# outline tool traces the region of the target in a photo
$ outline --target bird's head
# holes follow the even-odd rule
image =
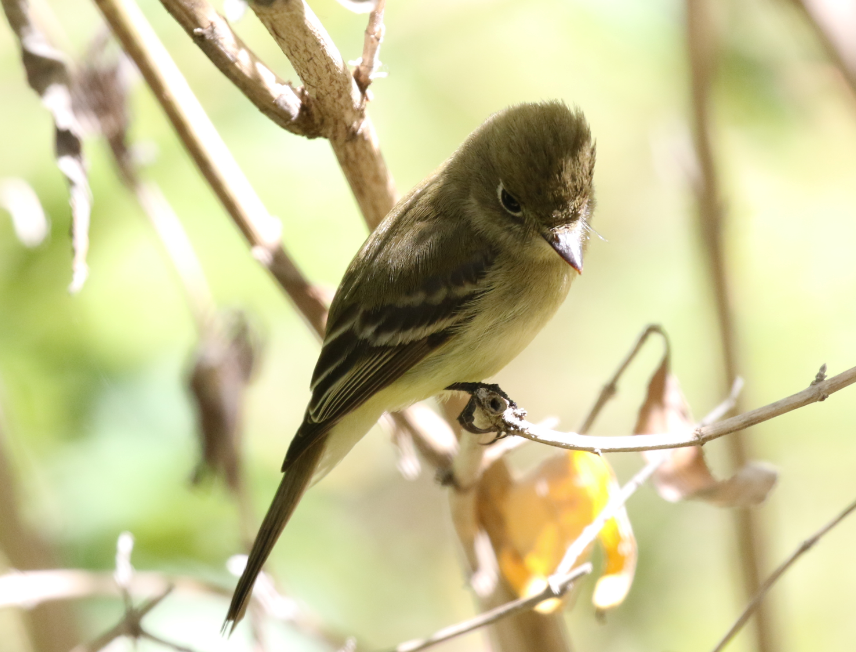
[[[492,236],[515,240],[520,245],[535,244],[549,254],[544,242],[578,272],[582,273],[584,248],[590,230],[588,224],[594,206],[593,179],[595,148],[588,125],[581,111],[571,109],[560,101],[517,105],[495,114],[474,132],[450,160],[447,171],[459,179],[470,179],[465,191],[480,216],[478,227]]]

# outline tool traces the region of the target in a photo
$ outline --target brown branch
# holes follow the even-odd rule
[[[361,59],[353,74],[358,87],[364,98],[368,100],[367,90],[373,79],[380,64],[379,56],[380,46],[383,40],[385,29],[383,22],[383,15],[385,7],[385,0],[379,0],[370,15],[369,20],[365,33],[364,47]]]
[[[571,572],[548,583],[542,591],[535,595],[529,597],[511,601],[468,620],[439,630],[429,637],[405,642],[397,646],[392,652],[416,652],[499,621],[510,616],[531,610],[545,600],[563,597],[579,578],[592,572],[592,565],[588,563],[582,565]]]
[[[73,648],[72,652],[99,652],[116,639],[125,636],[135,639],[144,637],[151,638],[181,652],[190,652],[189,650],[147,635],[141,624],[141,620],[167,597],[171,591],[171,587],[167,587],[161,594],[148,600],[144,604],[137,608],[131,606],[127,607],[122,619],[114,626],[87,644],[82,644]]]
[[[691,77],[693,142],[698,163],[698,174],[694,181],[694,189],[698,208],[697,215],[709,277],[713,289],[727,384],[731,384],[739,374],[737,335],[733,310],[723,234],[724,214],[716,170],[714,148],[711,137],[710,100],[711,82],[715,64],[716,35],[710,0],[686,0],[687,24],[687,43]],[[757,511],[736,510],[734,514],[737,540],[737,552],[745,593],[750,596],[757,591],[767,552],[764,533]],[[759,652],[771,652],[778,649],[771,610],[766,608],[757,612],[756,629],[756,646]],[[734,470],[744,468],[751,456],[745,436],[738,433],[728,440],[726,447]]]
[[[775,402],[712,424],[697,426],[690,435],[665,433],[624,436],[593,436],[570,432],[557,432],[534,424],[524,419],[525,411],[511,406],[498,394],[487,389],[479,389],[474,392],[472,399],[475,403],[472,424],[479,429],[519,436],[541,443],[560,448],[598,453],[615,452],[637,452],[703,445],[713,440],[774,418],[816,402],[822,402],[834,393],[856,382],[856,366],[838,375],[812,384],[804,390]]]
[[[54,556],[46,541],[26,523],[18,507],[18,494],[11,462],[8,457],[2,421],[0,419],[0,525],[0,550],[10,565],[23,569],[41,568],[52,565]],[[35,649],[44,652],[65,652],[79,640],[73,612],[67,605],[40,605],[36,602],[22,600],[20,604],[25,604],[32,609],[22,618],[27,636]],[[0,607],[3,606],[3,576],[0,576]]]
[[[740,630],[752,614],[757,610],[766,594],[784,573],[796,562],[798,558],[808,551],[826,534],[850,514],[856,510],[856,500],[848,506],[848,507],[809,538],[804,541],[768,578],[763,584],[739,617],[713,650],[713,652],[721,652]]]
[[[281,225],[267,211],[167,52],[138,7],[130,0],[95,0],[111,29],[142,74],[199,169],[252,248],[254,257],[270,271],[317,334],[323,334],[326,315],[326,307],[318,291],[302,275],[280,244]]]
[[[381,154],[374,127],[366,114],[362,96],[355,80],[323,26],[304,0],[273,0],[269,3],[255,2],[250,6],[274,38],[304,83],[306,94],[322,135],[328,138],[365,219],[371,229],[375,228],[392,208],[396,200],[394,183]]]
[[[52,569],[33,571],[12,571],[0,576],[0,608],[16,606],[21,607],[30,607],[53,601],[78,599],[98,596],[121,597],[121,592],[112,573],[70,569]],[[186,577],[172,576],[154,572],[135,572],[128,586],[136,594],[154,595],[165,591],[168,586],[173,586],[177,592],[211,594],[228,597],[232,591],[218,585]]]
[[[617,369],[610,380],[603,386],[597,399],[578,431],[581,435],[587,433],[600,413],[605,404],[616,395],[618,388],[617,383],[630,364],[635,358],[650,335],[656,333],[662,337],[668,353],[669,341],[661,326],[657,325],[649,325],[639,336],[636,343]]]
[[[309,106],[304,100],[304,91],[279,78],[234,32],[227,21],[205,0],[161,0],[163,5],[219,70],[266,116],[279,126],[298,135],[313,138],[320,135]]]

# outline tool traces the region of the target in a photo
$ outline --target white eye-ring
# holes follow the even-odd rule
[[[501,181],[500,182],[497,189],[497,194],[500,202],[504,209],[512,215],[518,217],[522,216],[522,208],[518,200],[505,189]]]

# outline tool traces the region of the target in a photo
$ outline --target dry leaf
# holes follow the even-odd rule
[[[603,457],[584,452],[568,451],[547,460],[527,476],[490,493],[480,491],[478,501],[480,526],[486,530],[493,544],[502,576],[518,595],[525,597],[537,594],[545,588],[548,578],[555,572],[567,549],[600,512],[618,486],[611,468]],[[626,512],[622,510],[617,516],[609,521],[599,536],[605,555],[606,567],[597,584],[593,600],[598,609],[608,609],[620,603],[629,591],[635,569],[636,545]],[[542,602],[537,609],[543,613],[554,611],[568,599],[555,599]],[[578,565],[586,562],[591,553],[591,545],[578,560]]]
[[[189,383],[197,408],[202,459],[192,481],[197,482],[208,472],[222,476],[232,490],[237,488],[239,481],[239,442],[241,418],[245,388],[251,378],[256,354],[256,343],[243,313],[235,312],[226,320],[225,328],[212,328],[204,337],[198,348]]]
[[[13,30],[20,43],[22,60],[29,84],[41,97],[43,105],[51,112],[55,125],[55,154],[58,167],[65,177],[69,186],[69,198],[72,214],[72,245],[73,249],[72,278],[69,291],[73,293],[81,289],[88,275],[86,259],[89,245],[88,234],[92,201],[83,154],[80,128],[72,106],[70,74],[63,54],[52,46],[30,15],[29,3],[25,0],[3,0],[2,5]]]
[[[691,499],[701,500],[716,505],[730,507],[745,507],[759,504],[765,499],[776,482],[777,473],[771,466],[755,463],[749,463],[728,480],[717,481],[706,463],[702,446],[671,449],[669,457],[654,475],[653,481],[661,497],[670,502]],[[690,436],[696,427],[677,378],[669,369],[669,357],[666,353],[661,364],[651,379],[645,401],[640,410],[634,430],[635,434],[665,433]],[[648,459],[659,452],[642,454]]]

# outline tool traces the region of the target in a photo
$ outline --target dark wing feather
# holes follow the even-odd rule
[[[284,471],[310,447],[318,441],[341,418],[361,405],[376,393],[391,384],[430,353],[445,343],[470,316],[468,309],[476,299],[486,291],[481,282],[493,262],[493,256],[481,251],[472,259],[440,276],[429,276],[414,288],[384,305],[372,306],[356,303],[339,312],[336,320],[328,323],[328,332],[312,378],[312,395],[304,422],[290,445],[283,466]]]

